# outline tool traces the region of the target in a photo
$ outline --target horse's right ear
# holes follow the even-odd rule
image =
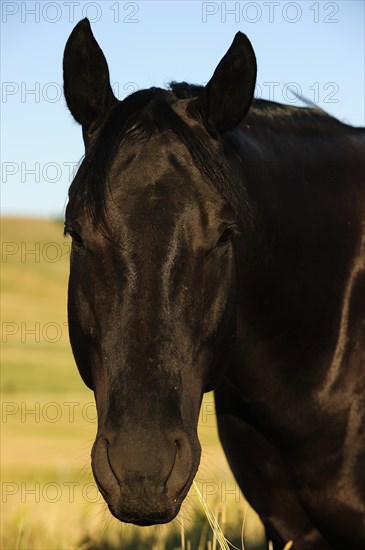
[[[113,104],[117,101],[111,89],[108,66],[103,53],[93,35],[88,19],[83,19],[74,28],[66,44],[63,62],[64,86],[64,92],[67,104],[75,120],[81,124],[85,135],[92,131],[94,126],[98,125]]]

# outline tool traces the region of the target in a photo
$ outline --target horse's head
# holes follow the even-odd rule
[[[88,21],[84,20],[77,25],[67,42],[64,60],[65,96],[73,116],[82,126],[86,150],[85,158],[70,189],[65,226],[73,239],[68,305],[71,344],[82,379],[95,393],[98,416],[98,432],[92,452],[93,471],[99,488],[114,515],[124,521],[144,525],[170,521],[176,515],[197,471],[200,457],[197,422],[203,392],[213,388],[228,361],[226,349],[232,341],[235,329],[234,298],[235,261],[233,243],[236,233],[246,231],[232,205],[236,199],[228,184],[232,175],[222,156],[222,135],[237,125],[248,109],[252,99],[256,71],[254,54],[246,37],[239,33],[206,87],[195,98],[177,99],[178,93],[154,88],[136,93],[120,102],[112,94],[106,60],[92,34]]]

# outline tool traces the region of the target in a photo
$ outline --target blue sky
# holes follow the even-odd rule
[[[19,2],[2,0],[1,5],[1,62],[2,95],[1,102],[1,161],[2,175],[1,198],[2,213],[7,215],[62,216],[74,167],[84,153],[81,131],[68,112],[62,94],[62,56],[65,43],[74,25],[86,15],[91,21],[94,34],[107,58],[115,93],[121,99],[134,90],[154,86],[164,86],[171,80],[184,80],[196,83],[206,83],[238,30],[246,33],[254,46],[258,63],[257,96],[293,104],[297,101],[288,90],[293,88],[341,120],[357,126],[364,126],[364,6],[363,0],[325,1],[253,1],[231,2],[169,1],[67,1]]]

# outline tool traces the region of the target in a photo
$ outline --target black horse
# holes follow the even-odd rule
[[[276,549],[292,538],[295,549],[365,549],[365,297],[364,259],[365,243],[364,129],[350,127],[317,109],[292,107],[253,99],[256,74],[255,54],[247,37],[239,32],[206,87],[172,83],[169,90],[154,88],[137,92],[119,102],[112,93],[106,60],[92,33],[87,19],[77,24],[67,43],[64,58],[65,95],[70,112],[82,126],[86,155],[70,188],[64,229],[73,239],[68,303],[71,345],[84,383],[94,390],[98,414],[98,431],[91,455],[95,480],[113,515],[123,521],[143,525],[168,522],[175,517],[197,471],[200,457],[197,423],[203,393],[214,389],[220,437],[239,486],[260,516]]]

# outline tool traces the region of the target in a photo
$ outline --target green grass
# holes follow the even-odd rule
[[[68,341],[67,322],[67,280],[69,268],[69,239],[62,236],[62,224],[53,221],[10,218],[1,219],[2,250],[1,261],[1,279],[2,301],[1,315],[2,349],[1,359],[2,365],[1,390],[6,393],[50,391],[60,392],[83,390],[73,359]],[[55,242],[61,252],[54,256],[49,255]],[[28,253],[34,249],[36,254]]]
[[[66,306],[69,263],[69,241],[62,236],[62,224],[54,221],[11,218],[1,219],[2,236],[1,280],[2,300],[1,314],[2,340],[1,390],[2,394],[1,445],[2,512],[1,521],[1,548],[12,550],[121,550],[173,549],[198,550],[214,549],[217,542],[193,488],[189,494],[177,519],[169,525],[144,528],[123,525],[112,518],[95,487],[90,468],[90,452],[96,429],[94,395],[84,386],[78,374],[68,342]],[[207,394],[199,420],[199,434],[203,449],[202,461],[196,480],[205,501],[219,520],[225,535],[241,549],[241,527],[245,515],[245,550],[261,550],[263,534],[261,525],[239,492],[226,461],[217,437],[212,394]],[[58,243],[59,257],[56,262],[48,261],[46,252],[52,252],[50,243]],[[59,338],[52,340],[55,326],[59,327]],[[36,256],[25,253],[36,249]]]

